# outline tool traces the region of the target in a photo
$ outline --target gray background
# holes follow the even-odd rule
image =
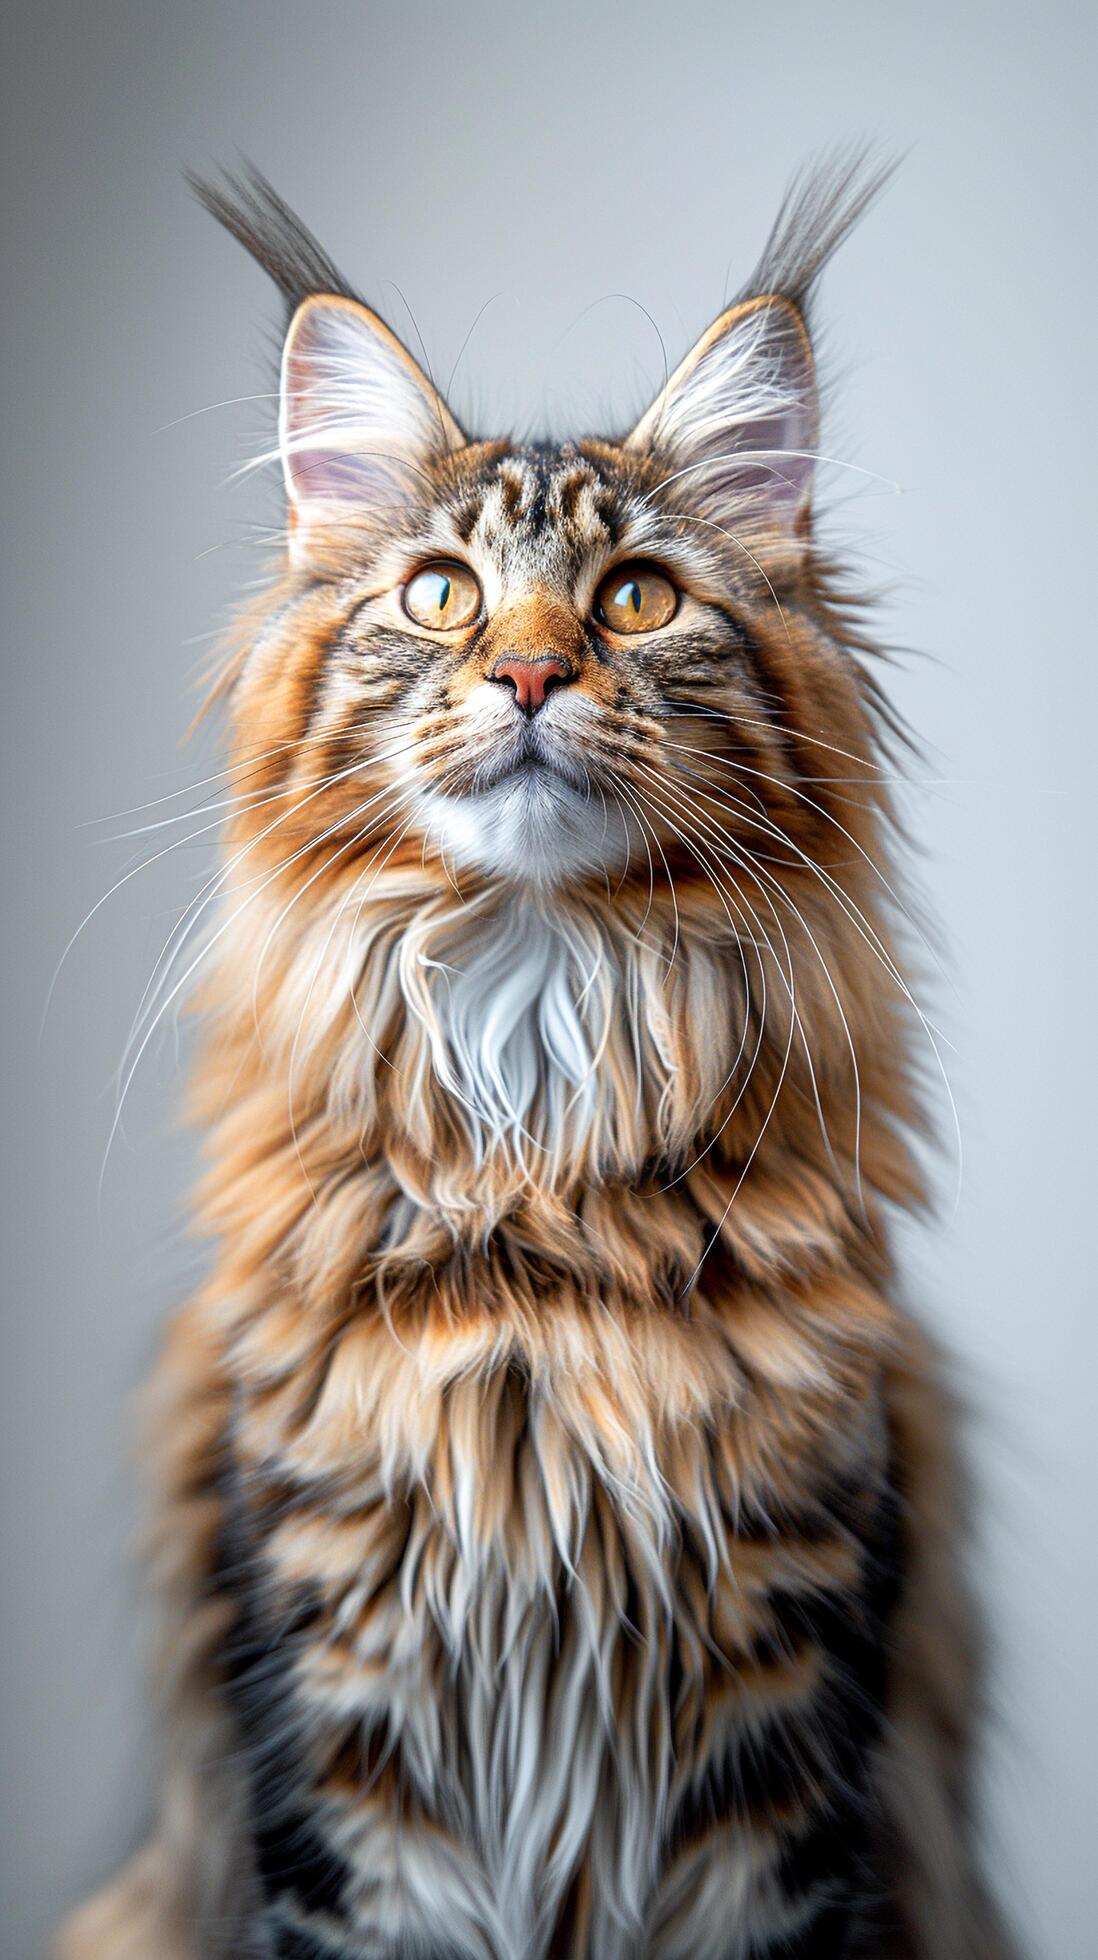
[[[910,809],[957,985],[933,990],[950,1035],[967,1160],[956,1218],[909,1236],[910,1287],[957,1350],[984,1494],[980,1564],[999,1656],[986,1775],[991,1858],[1035,1955],[1082,1960],[1095,1952],[1092,1864],[1095,1673],[1092,1212],[1093,835],[1084,787],[1094,745],[1091,392],[1094,13],[1083,6],[725,4],[563,8],[72,4],[8,10],[4,120],[5,586],[6,1122],[10,1215],[3,1386],[4,1956],[38,1955],[54,1912],[109,1867],[137,1833],[151,1768],[139,1683],[142,1637],[126,1549],[135,1514],[129,1395],[196,1263],[182,1220],[194,1146],[177,1127],[178,1054],[172,1030],[143,1063],[97,1199],[119,1055],[155,951],[207,860],[206,839],[155,862],[102,906],[68,958],[41,1042],[37,1031],[50,974],[68,935],[140,848],[162,850],[171,832],[111,845],[82,823],[179,788],[213,767],[208,736],[180,754],[205,637],[256,567],[252,529],[277,513],[277,485],[226,483],[270,428],[268,356],[276,306],[260,275],[187,199],[178,170],[250,153],[402,332],[413,310],[438,376],[446,377],[484,300],[453,391],[458,414],[520,424],[622,421],[657,387],[663,361],[651,326],[620,292],[649,309],[675,359],[751,265],[792,166],[820,146],[865,133],[908,155],[895,185],[828,274],[822,311],[837,400],[829,451],[875,474],[828,471],[823,486],[882,586],[886,632],[926,652],[898,672],[894,691],[931,749]]]

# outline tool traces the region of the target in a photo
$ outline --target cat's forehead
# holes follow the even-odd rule
[[[452,515],[459,535],[472,553],[489,557],[504,577],[536,575],[546,579],[572,578],[592,556],[615,552],[640,502],[639,486],[631,481],[628,467],[607,446],[600,455],[592,446],[569,443],[504,447],[476,466]]]

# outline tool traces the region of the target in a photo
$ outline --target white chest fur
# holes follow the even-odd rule
[[[460,1106],[480,1161],[502,1148],[518,1161],[545,1158],[550,1162],[581,1150],[596,1120],[599,1098],[599,1062],[605,1051],[618,978],[607,946],[531,903],[517,899],[457,925],[450,942],[430,951],[412,938],[411,958],[404,961],[405,998],[428,1041],[433,1076]]]

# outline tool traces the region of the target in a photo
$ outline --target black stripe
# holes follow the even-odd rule
[[[276,1634],[264,1611],[262,1573],[257,1554],[263,1531],[228,1475],[223,1482],[224,1522],[219,1549],[218,1588],[232,1598],[236,1622],[223,1656],[226,1694],[239,1729],[248,1771],[254,1852],[262,1905],[289,1898],[304,1913],[325,1912],[337,1919],[344,1912],[351,1874],[345,1860],[326,1843],[309,1816],[310,1788],[294,1733],[293,1659],[317,1618],[316,1603],[304,1595],[293,1618],[279,1617]]]
[[[742,1737],[710,1767],[698,1788],[678,1809],[671,1835],[672,1849],[701,1835],[720,1822],[749,1817],[765,1827],[783,1806],[799,1806],[805,1816],[782,1847],[776,1875],[790,1905],[821,1900],[798,1939],[766,1947],[765,1954],[808,1960],[840,1960],[858,1927],[888,1922],[888,1904],[881,1891],[881,1875],[870,1869],[880,1827],[870,1776],[873,1749],[882,1727],[888,1663],[888,1632],[901,1581],[900,1502],[890,1479],[880,1496],[864,1543],[861,1589],[855,1594],[822,1594],[781,1588],[767,1600],[777,1624],[776,1651],[791,1654],[808,1643],[820,1652],[825,1676],[808,1709],[778,1713],[756,1734]],[[833,1500],[826,1508],[834,1522]]]

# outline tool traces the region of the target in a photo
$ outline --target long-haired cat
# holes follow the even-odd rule
[[[154,1473],[168,1729],[162,1813],[149,1849],[62,1934],[68,1960],[750,1960],[868,1955],[985,1960],[1008,1949],[977,1872],[970,1809],[974,1644],[953,1557],[956,1509],[948,1417],[926,1341],[895,1302],[886,1213],[917,1202],[913,1039],[933,1041],[899,966],[889,842],[890,722],[858,604],[819,545],[811,504],[819,419],[808,313],[820,268],[878,186],[848,167],[799,182],[754,273],[627,435],[530,444],[467,434],[424,372],[261,178],[201,189],[206,204],[272,274],[288,305],[278,438],[290,520],[277,581],[245,623],[218,687],[231,719],[230,813],[205,950],[181,964],[205,1019],[196,1103],[211,1136],[200,1221],[220,1246],[213,1277],[172,1326],[154,1384]]]

